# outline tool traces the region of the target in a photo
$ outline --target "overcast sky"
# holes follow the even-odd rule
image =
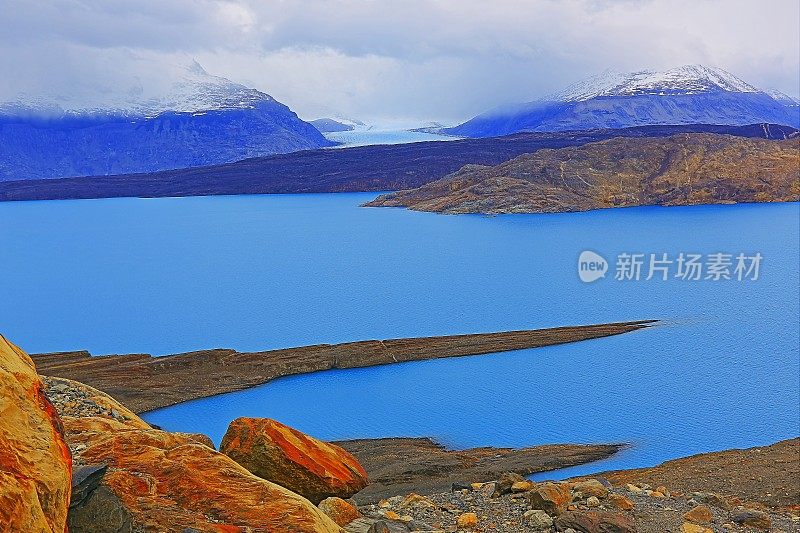
[[[73,92],[99,85],[105,90],[129,90],[132,70],[145,85],[162,82],[169,65],[187,64],[195,57],[208,71],[268,92],[307,119],[336,114],[372,122],[436,120],[453,123],[505,102],[528,101],[603,70],[664,69],[690,63],[721,67],[757,86],[776,88],[796,97],[800,91],[800,7],[798,0],[747,1],[737,0],[597,0],[591,1],[509,0],[0,0],[0,100],[10,100],[21,94]]]

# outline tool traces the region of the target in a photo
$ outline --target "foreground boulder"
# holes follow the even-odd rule
[[[253,418],[238,418],[231,423],[220,445],[220,450],[255,475],[278,484],[307,498],[315,503],[332,496],[348,498],[367,486],[367,473],[354,457],[338,446],[318,440],[271,419]]]
[[[106,464],[108,468],[100,486],[70,518],[71,524],[86,524],[86,529],[71,528],[71,533],[116,533],[129,522],[133,531],[195,531],[209,532],[266,531],[278,533],[338,533],[342,530],[320,510],[304,498],[280,486],[254,476],[231,459],[207,446],[201,436],[130,427],[111,419],[95,417],[78,418],[64,417],[64,425],[70,444],[80,451],[79,461],[89,464]]]
[[[599,511],[568,511],[561,515],[556,522],[556,526],[559,531],[563,531],[570,528],[581,533],[636,533],[636,528],[635,524],[631,518],[625,515]]]
[[[0,530],[17,532],[44,532],[65,533],[71,488],[71,474],[72,462],[69,450],[64,440],[60,420],[55,410],[43,392],[43,385],[30,358],[19,348],[0,335]]]
[[[545,511],[549,516],[557,516],[566,510],[569,504],[572,500],[572,495],[569,486],[563,483],[556,483],[549,482],[538,484],[535,489],[529,493],[529,502],[532,509]]]

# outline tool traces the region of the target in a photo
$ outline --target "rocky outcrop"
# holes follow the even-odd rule
[[[383,195],[364,205],[372,207],[407,207],[414,210],[448,213],[541,213],[583,211],[603,208],[651,205],[681,205],[797,201],[800,197],[800,138],[773,141],[700,133],[676,135],[664,138],[617,138],[576,147],[540,151],[523,155],[496,166],[467,165],[457,172],[421,187]]]
[[[70,517],[71,533],[115,533],[128,530],[157,532],[190,530],[208,532],[262,531],[294,533],[339,532],[340,528],[321,511],[304,498],[280,486],[255,476],[226,456],[205,445],[202,439],[195,436],[127,426],[113,419],[93,417],[80,418],[64,417],[64,425],[70,445],[79,451],[76,458],[79,463],[109,465],[102,483]]]
[[[225,349],[206,350],[159,357],[141,354],[96,357],[86,352],[68,352],[33,355],[39,373],[47,376],[66,378],[90,385],[109,394],[138,413],[190,400],[243,389],[262,384],[279,377],[338,368],[354,368],[421,360],[482,354],[538,347],[578,341],[632,332],[654,325],[654,320],[489,333],[365,341],[337,344],[327,344],[249,353]]]
[[[64,440],[60,420],[55,410],[43,392],[43,385],[30,358],[19,348],[0,335],[0,528],[4,531],[62,533],[66,531],[67,515],[70,500],[72,463],[69,450]]]
[[[231,423],[220,445],[220,450],[254,474],[300,494],[315,503],[332,496],[347,498],[364,488],[367,484],[367,473],[357,460],[341,447],[318,440],[271,419],[255,418],[238,418]]]

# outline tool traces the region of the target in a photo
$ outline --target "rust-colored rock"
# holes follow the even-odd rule
[[[561,531],[570,528],[581,533],[636,533],[636,528],[633,519],[623,514],[618,514],[601,511],[568,511],[561,515],[556,521],[557,530]]]
[[[575,483],[573,490],[582,493],[584,497],[594,496],[600,499],[605,498],[609,492],[607,487],[595,479],[589,479]]]
[[[471,512],[469,512],[460,515],[457,520],[457,527],[460,529],[472,529],[476,527],[478,522],[477,515]]]
[[[231,423],[221,443],[220,450],[254,474],[294,491],[315,503],[332,496],[347,498],[367,486],[367,473],[353,456],[338,446],[318,440],[271,419],[253,418],[238,418]]]
[[[318,507],[337,524],[342,527],[346,526],[355,520],[362,517],[362,515],[357,508],[345,500],[337,497],[330,497],[321,501]]]
[[[631,500],[620,494],[615,493],[611,493],[608,497],[608,503],[613,507],[619,510],[625,511],[632,510],[635,506]]]
[[[130,516],[134,529],[151,532],[195,530],[205,532],[230,533],[250,531],[268,531],[272,533],[341,533],[341,528],[306,499],[280,486],[255,476],[229,458],[203,444],[203,438],[195,435],[170,433],[153,429],[138,429],[110,419],[97,417],[83,418],[64,417],[64,423],[70,445],[81,445],[80,461],[93,464],[107,464],[109,468],[99,489],[110,491]]]
[[[713,519],[713,515],[711,511],[707,506],[699,505],[684,514],[684,519],[690,522],[701,524],[705,524],[710,523]]]
[[[72,462],[69,450],[64,440],[60,420],[55,410],[44,394],[42,381],[36,372],[33,362],[25,352],[0,335],[0,526],[5,531],[62,533],[66,531],[67,515],[70,500]]]
[[[537,485],[535,490],[530,492],[529,499],[532,509],[537,510],[543,510],[551,516],[558,516],[566,510],[572,498],[571,492],[568,484],[564,483],[543,483]]]
[[[703,526],[689,522],[684,522],[681,527],[681,533],[713,533],[713,530]]]

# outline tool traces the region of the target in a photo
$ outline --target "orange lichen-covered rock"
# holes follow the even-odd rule
[[[62,533],[66,531],[67,513],[70,499],[72,462],[69,450],[63,438],[60,419],[43,392],[43,386],[32,361],[26,353],[0,335],[0,524],[4,531],[24,532],[28,531]]]
[[[551,516],[557,516],[566,510],[572,499],[572,495],[568,484],[564,483],[554,483],[550,482],[537,484],[536,488],[528,494],[532,510],[543,510]]]
[[[362,515],[355,506],[343,499],[336,497],[330,497],[321,501],[318,507],[337,524],[343,527],[349,524],[355,520],[362,517]]]
[[[203,439],[195,435],[171,433],[153,429],[137,429],[106,418],[79,418],[65,417],[64,424],[71,446],[80,445],[80,460],[86,463],[109,465],[100,489],[111,491],[129,516],[134,530],[158,532],[192,530],[223,533],[266,531],[273,533],[340,533],[342,529],[308,500],[280,486],[255,476],[228,457],[202,444]]]
[[[333,496],[347,498],[367,486],[367,473],[354,457],[338,446],[318,440],[271,419],[253,418],[238,418],[231,423],[220,445],[220,450],[256,475],[285,487],[304,496],[314,502],[319,502],[325,498]]]

